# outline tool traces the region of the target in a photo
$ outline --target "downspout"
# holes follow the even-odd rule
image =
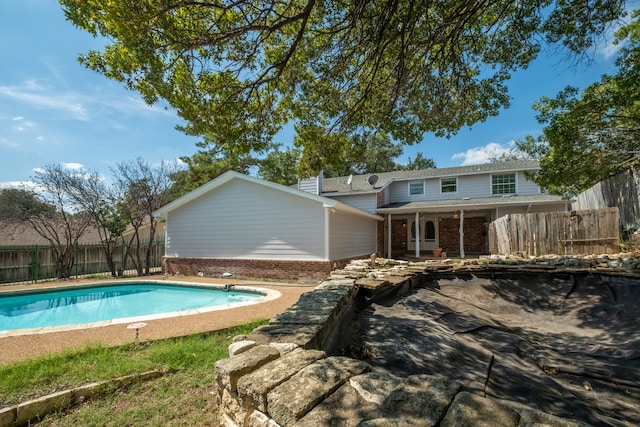
[[[335,209],[331,207],[326,207],[325,210],[325,221],[324,225],[325,245],[325,259],[330,262],[331,261],[330,256],[330,247],[329,249],[330,241],[330,233],[329,224],[330,220],[329,218],[331,211]]]
[[[460,210],[459,232],[460,242],[460,256],[463,260],[465,258],[464,245],[464,234],[463,230],[464,218],[464,211]]]

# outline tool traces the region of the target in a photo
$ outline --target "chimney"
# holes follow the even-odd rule
[[[300,180],[298,180],[298,189],[312,194],[319,195],[322,193],[322,185],[324,176],[322,170],[318,176]]]

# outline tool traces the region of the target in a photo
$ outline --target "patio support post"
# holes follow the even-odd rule
[[[464,247],[464,234],[463,230],[464,218],[464,211],[460,210],[459,226],[459,230],[460,252],[460,258],[464,259],[465,258]]]
[[[415,216],[415,257],[419,259],[420,253],[420,238],[421,234],[420,229],[419,212],[417,211],[416,211]]]
[[[389,213],[387,217],[388,221],[387,220],[388,227],[387,225],[388,230],[387,237],[387,258],[391,259],[392,257],[392,226],[391,213]]]

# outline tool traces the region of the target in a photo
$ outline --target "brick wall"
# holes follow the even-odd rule
[[[326,278],[333,269],[343,267],[353,259],[362,258],[368,258],[370,254],[341,260],[325,261],[297,261],[275,260],[243,259],[197,258],[186,258],[164,257],[162,263],[164,273],[170,275],[197,275],[201,273],[206,277],[222,277],[222,273],[232,273],[234,278],[245,279],[270,279],[299,281],[320,280]]]
[[[471,217],[464,219],[464,247],[465,253],[483,254],[488,253],[488,239],[484,225],[485,217]],[[460,250],[459,227],[459,219],[449,218],[443,218],[439,223],[439,242],[442,249],[449,254],[458,254]]]
[[[393,256],[404,256],[407,251],[407,220],[403,219],[393,220],[393,218],[391,222],[392,230],[392,238],[391,247]]]

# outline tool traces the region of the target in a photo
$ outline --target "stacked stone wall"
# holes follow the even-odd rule
[[[585,422],[562,418],[536,410],[485,397],[463,390],[460,384],[438,375],[413,375],[403,378],[384,372],[374,372],[366,362],[344,357],[327,355],[326,341],[360,291],[369,298],[412,288],[414,277],[431,272],[478,272],[479,268],[508,271],[512,268],[536,270],[565,269],[571,271],[601,269],[610,273],[614,268],[621,274],[640,274],[640,258],[635,256],[574,258],[554,256],[530,260],[500,257],[489,260],[471,260],[456,264],[430,262],[411,265],[400,262],[395,267],[378,270],[370,268],[370,260],[354,261],[342,270],[333,272],[330,278],[312,292],[303,294],[299,302],[247,336],[236,337],[229,349],[230,357],[217,362],[215,366],[216,395],[219,404],[218,423],[226,427],[331,426],[339,425],[364,427],[412,425],[430,426],[491,425],[514,427],[541,425],[560,427],[585,427]],[[377,259],[378,264],[389,260]]]

